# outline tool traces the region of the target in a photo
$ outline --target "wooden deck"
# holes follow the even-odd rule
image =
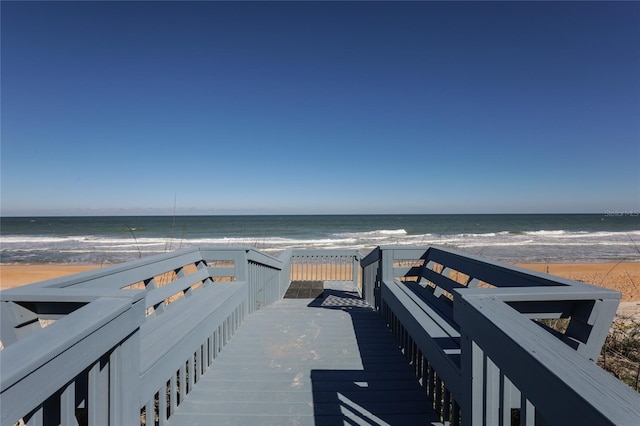
[[[0,424],[108,426],[137,425],[220,425],[449,424],[453,426],[571,424],[602,426],[640,425],[640,398],[635,391],[595,365],[613,318],[621,294],[603,288],[518,268],[444,248],[400,246],[378,247],[364,257],[355,250],[287,250],[276,258],[249,248],[222,247],[190,248],[0,292]],[[538,321],[559,318],[567,321],[565,331],[542,327]]]
[[[262,425],[404,424],[430,424],[437,419],[407,362],[380,316],[359,297],[351,282],[326,282],[324,297],[315,299],[283,299],[249,316],[217,358],[210,369],[203,375],[166,424],[172,425]]]

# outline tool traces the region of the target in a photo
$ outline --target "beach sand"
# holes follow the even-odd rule
[[[622,302],[640,302],[640,262],[629,262],[627,263],[567,263],[559,264],[549,263],[545,264],[541,263],[537,264],[517,264],[517,266],[566,278],[616,290],[622,293]]]
[[[70,265],[48,264],[35,264],[31,265],[0,265],[0,290],[3,290],[28,284],[60,277],[99,268],[104,265]]]
[[[516,264],[518,266],[600,286],[616,290],[622,293],[622,302],[640,302],[640,262],[630,262],[628,263],[571,263],[555,264],[551,263],[527,264]],[[0,289],[5,289],[99,268],[107,265],[69,265],[47,264],[35,264],[33,265],[0,265]]]

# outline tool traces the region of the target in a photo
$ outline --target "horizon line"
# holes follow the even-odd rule
[[[9,214],[11,215],[0,214],[0,218],[42,218],[65,217],[198,217],[217,216],[221,217],[232,216],[338,216],[432,216],[476,215],[474,216],[489,215],[592,215],[615,216],[627,216],[640,217],[640,209],[617,209],[597,212],[463,212],[431,213],[395,212],[397,213],[351,213],[194,213],[190,214],[158,213],[154,214],[136,213],[120,213],[114,214],[104,213],[48,214]]]

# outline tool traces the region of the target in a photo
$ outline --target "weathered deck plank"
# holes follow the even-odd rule
[[[414,376],[378,313],[369,308],[345,283],[326,290],[324,299],[284,299],[249,316],[207,372],[169,420],[170,425],[232,424],[237,425],[284,424],[429,424],[437,420]]]

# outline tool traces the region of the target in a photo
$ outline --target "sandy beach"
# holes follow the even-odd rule
[[[70,265],[48,264],[16,265],[0,265],[0,290],[2,290],[51,279],[82,272],[99,268],[104,265]]]
[[[622,302],[640,302],[640,263],[636,262],[629,262],[627,263],[570,263],[556,264],[552,263],[524,264],[516,264],[521,267],[595,285],[611,289],[616,290],[622,293]]]
[[[628,262],[626,263],[571,263],[555,264],[551,263],[527,264],[517,264],[517,266],[533,270],[563,277],[616,290],[622,294],[622,299],[617,311],[618,317],[640,320],[640,262]]]
[[[616,290],[622,292],[622,302],[640,302],[640,262],[631,262],[627,263],[572,263],[554,264],[550,263],[528,264],[517,264],[518,266],[537,271],[543,272]],[[81,272],[103,267],[106,265],[71,265],[49,264],[34,264],[32,265],[0,265],[0,289],[5,289]]]

